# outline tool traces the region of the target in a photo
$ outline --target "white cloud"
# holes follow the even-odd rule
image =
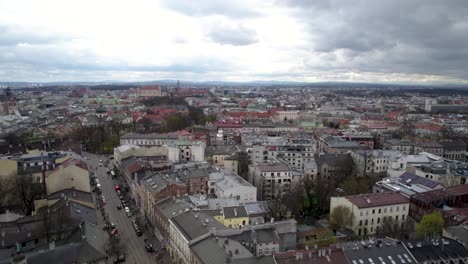
[[[51,0],[0,0],[0,79],[10,81],[89,80],[144,80],[164,78],[174,78],[192,80],[231,80],[355,81],[420,83],[467,82],[468,77],[466,73],[468,50],[468,23],[464,16],[467,6],[462,2],[433,2],[429,6],[422,0],[409,3],[403,0],[382,5],[363,0],[351,4],[345,1],[302,1],[298,0],[280,1],[249,0],[229,1],[202,0],[198,1],[164,0],[138,0],[134,1],[114,0],[89,0],[73,1]],[[387,10],[412,10],[404,18],[397,16]]]

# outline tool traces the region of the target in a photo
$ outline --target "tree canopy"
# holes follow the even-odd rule
[[[416,226],[416,236],[420,238],[422,238],[428,236],[432,236],[437,234],[441,234],[444,226],[444,219],[442,215],[439,211],[434,211],[434,212],[424,215],[421,220]]]
[[[330,215],[330,219],[331,227],[336,230],[338,230],[343,229],[352,224],[354,216],[349,207],[341,206],[339,206],[334,208]]]

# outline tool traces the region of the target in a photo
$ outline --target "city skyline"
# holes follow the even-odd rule
[[[52,1],[0,1],[0,81],[50,82],[57,81],[144,81],[166,79],[178,79],[182,81],[236,81],[353,82],[437,85],[442,84],[468,84],[468,77],[464,70],[468,65],[468,22],[464,16],[468,11],[468,3],[461,1],[442,2],[434,1],[403,1],[381,2],[361,1],[350,3],[343,1],[236,1],[225,3],[209,0],[190,2],[162,0],[129,2],[103,1],[83,1],[72,3]]]

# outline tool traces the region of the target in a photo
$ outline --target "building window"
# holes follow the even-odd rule
[[[359,221],[359,226],[362,226],[362,220]]]
[[[365,225],[368,225],[368,219],[365,220]]]
[[[396,209],[397,212],[399,212],[399,206],[397,206]]]
[[[363,216],[363,211],[361,211],[360,214],[360,216]]]
[[[398,216],[399,215],[395,216],[395,220],[398,221]]]
[[[405,215],[402,215],[402,220],[405,220]]]
[[[380,223],[380,218],[381,217],[377,218],[377,223]]]
[[[372,214],[375,214],[375,209],[373,209],[372,212]]]

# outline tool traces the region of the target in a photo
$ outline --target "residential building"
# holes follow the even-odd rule
[[[467,151],[467,144],[464,142],[460,140],[443,140],[439,142],[443,147],[443,153],[442,157],[446,159],[453,160],[464,161],[465,159],[465,154]]]
[[[79,160],[69,159],[51,171],[46,172],[45,181],[46,193],[50,194],[66,189],[74,189],[76,190],[90,193],[91,191],[88,168],[86,163]]]
[[[291,190],[292,178],[292,174],[291,170],[287,164],[279,162],[269,161],[269,162],[249,167],[249,182],[256,186],[258,191],[257,194],[259,200],[266,200],[277,199],[283,197]]]
[[[350,150],[355,150],[360,149],[366,147],[363,145],[361,145],[354,141],[347,141],[346,139],[336,136],[335,136],[324,135],[319,138],[318,143],[318,152],[330,154],[342,154],[347,152]]]
[[[45,170],[51,170],[55,168],[57,164],[56,163],[56,159],[60,158],[66,155],[59,152],[41,152],[39,153],[24,154],[15,159],[18,161],[18,172],[21,173],[41,172]]]
[[[407,219],[409,207],[409,198],[398,192],[382,192],[384,193],[368,194],[339,197],[331,197],[330,206],[330,211],[333,211],[336,207],[341,206],[349,208],[353,215],[353,222],[347,227],[350,229],[358,236],[375,234],[381,229],[385,218],[389,219],[399,226],[404,226]]]
[[[323,153],[314,155],[315,163],[317,168],[316,171],[316,177],[314,177],[314,169],[308,170],[312,173],[308,174],[311,176],[313,181],[334,181],[339,180],[347,176],[352,175],[353,171],[353,160],[350,154],[324,154]]]
[[[142,99],[145,99],[153,97],[158,97],[162,96],[162,92],[161,88],[157,85],[152,85],[154,86],[146,86],[140,87],[137,91],[137,96]]]
[[[242,203],[255,202],[257,199],[257,188],[238,175],[233,173],[229,173],[226,171],[222,171],[222,179],[218,180],[210,180],[210,184],[209,188],[211,192],[218,198],[233,198]],[[212,178],[211,173],[209,178]]]
[[[391,168],[390,164],[392,159],[397,159],[403,155],[400,151],[388,150],[356,150],[351,152],[354,163],[356,167],[356,171],[357,175],[362,176],[372,176],[385,175],[387,174],[387,170]]]
[[[468,202],[468,185],[464,184],[430,191],[413,195],[410,197],[409,216],[417,222],[421,220],[424,215],[438,210],[441,213],[445,220],[444,222],[445,226],[451,226],[458,225],[464,222],[468,219],[468,208],[465,207]]]
[[[215,219],[222,224],[227,227],[232,228],[241,228],[249,224],[249,220],[247,212],[244,206],[234,206],[230,207],[224,207],[220,210],[220,214],[219,215],[215,215],[214,218]]]
[[[414,194],[430,191],[435,189],[439,189],[444,188],[441,184],[430,179],[418,176],[414,174],[409,172],[404,172],[401,176],[392,178],[392,177],[387,178],[374,184],[373,189],[373,193],[390,192],[399,192],[404,195],[408,197]]]

